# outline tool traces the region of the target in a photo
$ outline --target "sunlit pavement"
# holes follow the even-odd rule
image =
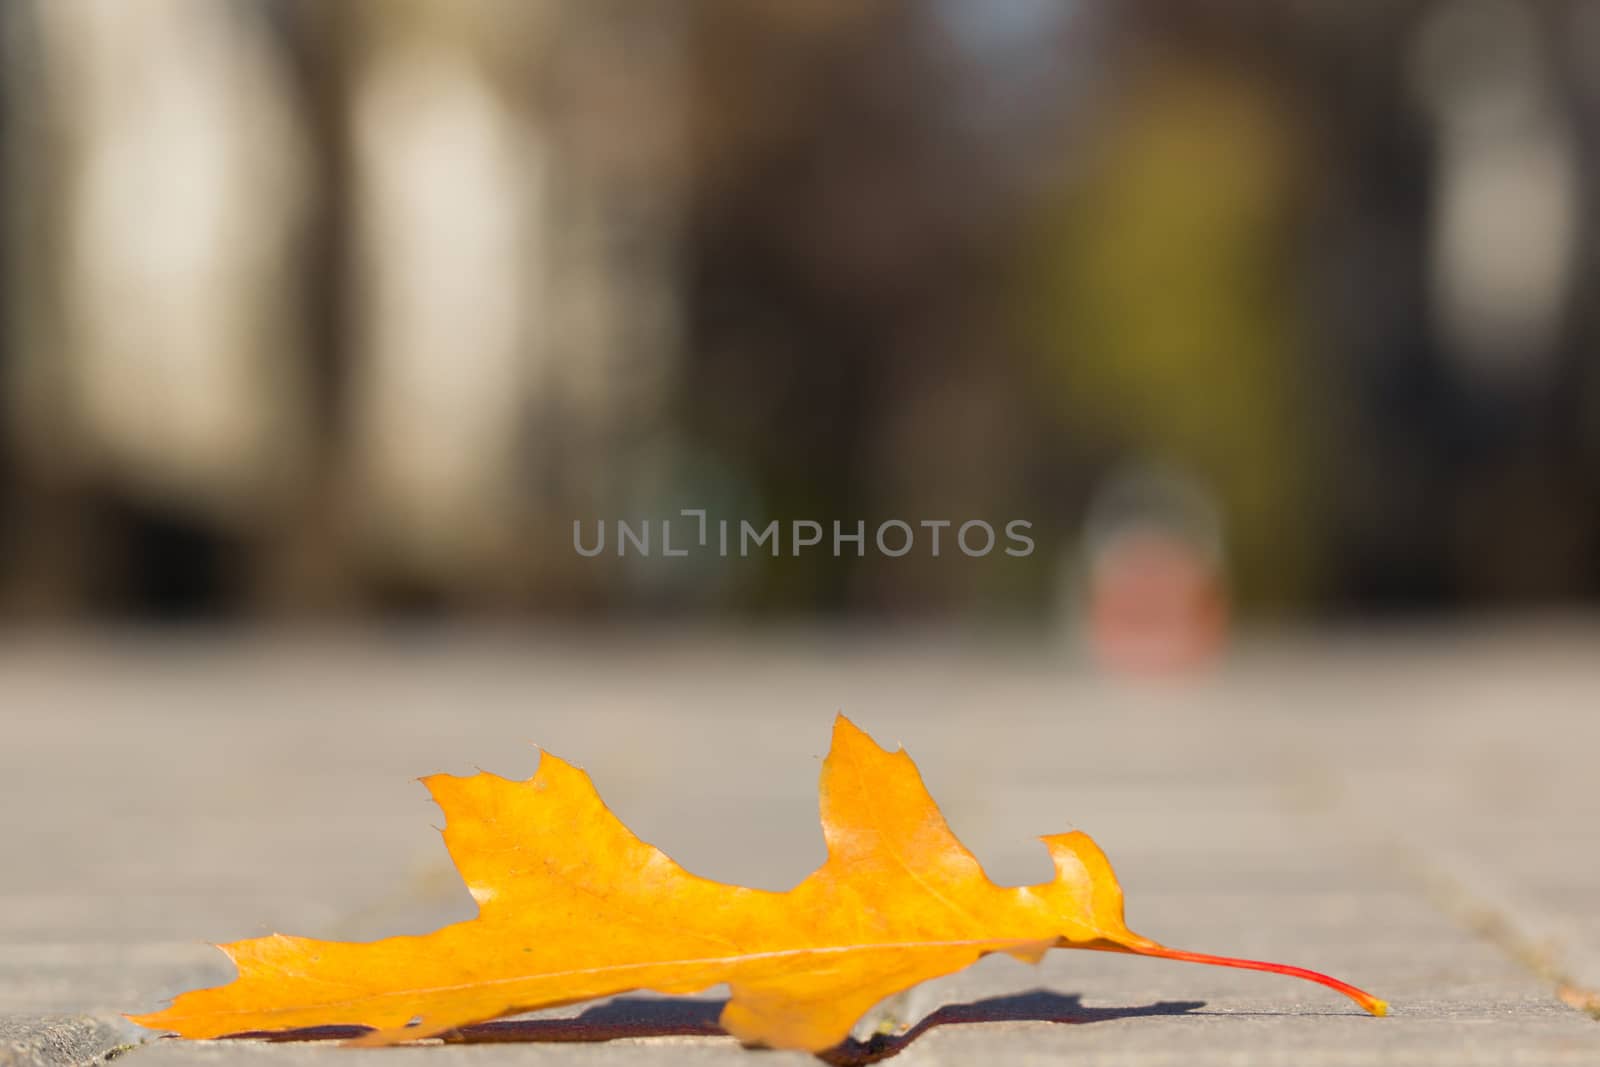
[[[1600,988],[1600,632],[1573,626],[1408,630],[1246,639],[1209,675],[1159,680],[1104,677],[1067,644],[1027,636],[775,631],[752,636],[413,631],[374,637],[110,636],[12,642],[0,660],[0,1064],[77,1063],[128,1043],[130,1063],[407,1061],[641,1063],[746,1059],[753,1055],[711,1029],[717,991],[684,1003],[573,1007],[552,1014],[577,1020],[492,1028],[448,1047],[355,1052],[330,1045],[166,1042],[119,1020],[117,1012],[152,1010],[181,989],[227,980],[232,968],[207,943],[279,931],[358,940],[425,929],[472,914],[433,828],[441,819],[414,778],[434,771],[531,774],[540,744],[585,767],[623,820],[693,871],[725,880],[783,889],[821,861],[814,786],[835,710],[844,710],[881,742],[910,750],[953,826],[1001,883],[1044,880],[1050,867],[1035,836],[1077,827],[1092,833],[1119,867],[1132,928],[1178,947],[1287,962],[1335,974],[1390,1000],[1394,1014],[1375,1020],[1328,990],[1276,976],[1093,953],[1056,952],[1038,969],[999,958],[922,989],[902,1011],[907,1022],[935,1013],[906,1040],[852,1051],[858,1059],[889,1053],[904,1064],[1079,1060],[1099,1064],[1592,1064],[1600,1061],[1600,1023],[1581,1008]],[[761,1063],[809,1062],[803,1055],[762,1054]]]

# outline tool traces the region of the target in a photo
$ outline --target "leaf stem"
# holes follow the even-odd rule
[[[1147,947],[1123,946],[1126,951],[1136,954],[1196,963],[1275,973],[1319,983],[1347,996],[1372,1015],[1380,1017],[1388,1013],[1387,1002],[1349,984],[1325,974],[1289,965],[1205,954],[1169,948],[1153,943]]]

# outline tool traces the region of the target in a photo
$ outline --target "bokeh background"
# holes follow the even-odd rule
[[[624,822],[697,874],[770,889],[791,887],[822,859],[815,777],[835,709],[913,755],[957,833],[1005,885],[1050,876],[1034,835],[1083,827],[1117,860],[1137,929],[1175,945],[1314,966],[1392,999],[1400,1010],[1380,1025],[1270,977],[1079,952],[1038,971],[996,958],[924,1000],[1015,1021],[1001,995],[1036,990],[1022,1017],[1095,1026],[941,1027],[927,1050],[937,1061],[1005,1063],[1102,1049],[1120,1063],[1592,1063],[1600,1003],[1600,658],[1600,0],[0,0],[0,1061],[11,1017],[86,1012],[111,1021],[232,973],[203,942],[284,932],[342,939],[422,932],[473,913],[416,774],[532,773],[537,744],[583,765]],[[688,541],[683,509],[784,532],[782,553],[663,555],[658,523]],[[1030,555],[933,553],[922,522],[1030,522]],[[872,530],[891,519],[918,532],[911,552],[788,550],[794,521]],[[130,1054],[170,1065],[277,1053],[158,1043]],[[651,523],[655,552],[615,553],[617,523]],[[273,1046],[302,1064],[356,1052]]]
[[[1089,624],[1114,648],[1158,630],[1161,662],[1201,656],[1236,621],[1592,609],[1600,597],[1600,8],[1598,0],[1102,0],[584,0],[343,0],[9,0],[0,15],[0,614],[21,626],[95,620],[629,619],[845,619]],[[687,506],[747,520],[1029,519],[1038,548],[1029,558],[810,553],[745,559],[580,558],[572,523],[671,517]]]

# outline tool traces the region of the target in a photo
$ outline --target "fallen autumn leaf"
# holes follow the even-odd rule
[[[1036,886],[996,887],[948,827],[907,754],[883,750],[841,714],[820,777],[820,807],[828,860],[788,893],[725,885],[692,875],[632,833],[607,809],[584,772],[546,752],[533,778],[519,783],[491,774],[431,776],[423,781],[446,814],[445,844],[479,907],[478,917],[425,934],[357,944],[275,935],[219,946],[239,968],[229,985],[184,993],[163,1011],[129,1018],[189,1038],[338,1025],[372,1026],[358,1044],[385,1044],[422,1039],[497,1017],[636,990],[685,995],[724,982],[731,992],[720,1025],[743,1041],[818,1052],[842,1041],[858,1018],[884,997],[998,951],[1034,963],[1051,947],[1096,949],[1274,972],[1316,981],[1345,994],[1376,1016],[1386,1013],[1386,1003],[1335,978],[1284,965],[1173,950],[1132,932],[1124,925],[1122,889],[1101,849],[1081,831],[1042,838],[1055,864],[1055,879]]]

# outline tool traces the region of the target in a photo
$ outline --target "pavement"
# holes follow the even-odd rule
[[[814,791],[834,712],[843,709],[881,742],[908,748],[952,825],[1000,883],[1045,880],[1050,866],[1035,836],[1078,827],[1093,834],[1118,867],[1133,929],[1179,948],[1288,962],[1334,974],[1390,1000],[1392,1016],[1372,1019],[1329,990],[1278,976],[1098,953],[1054,952],[1037,968],[1000,957],[921,988],[892,1010],[908,1033],[839,1050],[834,1062],[1159,1065],[1600,1064],[1600,787],[1600,631],[1580,625],[1256,636],[1205,677],[1160,681],[1106,678],[1063,643],[1000,634],[395,632],[384,635],[14,637],[0,648],[0,1064],[323,1065],[814,1063],[808,1055],[747,1051],[714,1027],[720,999],[628,997],[481,1027],[450,1043],[369,1052],[322,1042],[181,1042],[135,1028],[118,1013],[152,1010],[181,990],[228,980],[232,967],[206,943],[279,932],[358,939],[424,931],[473,913],[433,828],[441,820],[415,777],[437,771],[531,775],[540,745],[586,767],[614,811],[697,874],[785,889],[822,860]]]

